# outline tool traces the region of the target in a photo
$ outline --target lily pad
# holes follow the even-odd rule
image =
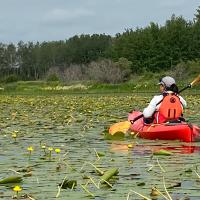
[[[18,183],[22,182],[22,177],[16,176],[10,176],[12,177],[8,177],[0,180],[0,184],[16,183]]]
[[[101,181],[102,179],[101,183],[105,183],[115,175],[117,175],[119,172],[118,168],[112,168],[104,172],[103,176],[101,176]]]
[[[75,180],[66,180],[62,183],[58,185],[61,186],[62,189],[67,189],[67,188],[71,189],[77,186],[77,181]]]
[[[162,149],[159,150],[154,152],[153,151],[153,155],[158,155],[169,156],[173,154],[172,152]]]

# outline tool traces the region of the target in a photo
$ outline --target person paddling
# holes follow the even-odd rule
[[[160,86],[160,90],[161,94],[159,95],[154,96],[153,98],[147,107],[143,110],[144,122],[145,123],[149,124],[150,123],[163,123],[169,121],[175,120],[179,120],[182,116],[183,110],[183,108],[186,108],[187,104],[185,100],[180,96],[178,95],[179,91],[175,81],[173,77],[167,76],[166,76],[159,80],[158,86],[159,84]]]

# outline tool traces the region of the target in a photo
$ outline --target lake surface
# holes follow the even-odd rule
[[[166,186],[167,190],[173,199],[185,199],[196,200],[200,198],[200,179],[197,174],[200,174],[200,143],[184,143],[177,141],[155,141],[145,140],[138,138],[134,139],[126,138],[123,140],[104,140],[103,131],[111,125],[117,122],[127,120],[127,113],[131,110],[142,110],[153,97],[149,95],[127,95],[107,95],[103,96],[97,95],[39,96],[1,96],[0,101],[0,125],[1,129],[0,140],[0,178],[12,176],[19,176],[23,177],[23,182],[14,184],[0,185],[0,198],[10,200],[15,193],[12,189],[16,185],[20,185],[23,189],[19,194],[21,199],[27,197],[27,199],[56,199],[56,195],[61,199],[87,199],[106,200],[127,199],[127,195],[130,194],[129,199],[144,199],[130,191],[135,191],[151,199],[151,188],[155,187],[165,195],[164,183]],[[191,122],[200,125],[200,100],[199,96],[187,96],[188,107],[185,111],[185,117]],[[119,168],[119,174],[114,178],[110,180],[112,188],[104,184],[97,188],[90,178],[98,185],[100,178],[92,164],[104,171],[115,167]],[[72,189],[61,189],[58,194],[58,184],[63,182],[65,178],[69,180],[77,180],[77,186]],[[174,153],[170,156],[156,156],[151,153],[159,149],[164,149]],[[86,185],[88,191],[92,193],[95,197],[90,197],[88,192],[84,191],[81,185]],[[30,145],[34,148],[31,154],[27,149]],[[56,153],[53,149],[59,148],[62,152]],[[161,195],[153,199],[165,199]],[[128,148],[129,143],[134,147]],[[53,147],[52,152],[48,148]],[[102,154],[100,158],[97,153]]]

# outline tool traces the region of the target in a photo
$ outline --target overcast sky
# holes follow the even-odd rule
[[[37,42],[35,41],[43,42],[41,41],[63,40],[67,39],[75,35],[86,34],[103,33],[108,34],[113,36],[117,33],[122,33],[125,29],[130,28],[143,27],[147,26],[150,22],[154,22],[160,25],[164,24],[166,20],[170,18],[173,13],[177,16],[181,15],[188,20],[192,20],[197,9],[200,4],[200,0],[0,0],[0,42],[7,43],[16,43],[21,40],[25,42],[30,41]]]

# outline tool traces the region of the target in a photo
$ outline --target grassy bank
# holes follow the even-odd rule
[[[119,84],[107,84],[87,82],[76,82],[69,84],[65,84],[61,82],[55,81],[51,82],[41,81],[21,81],[10,83],[4,84],[6,83],[0,85],[0,94],[9,94],[18,95],[22,94],[27,95],[41,95],[60,94],[83,93],[83,94],[98,93],[146,93],[146,92],[150,93],[154,93],[159,92],[157,82],[158,84],[158,77],[154,75],[153,77],[148,77],[145,75],[142,76],[134,77],[127,82]],[[192,81],[196,77],[190,77],[187,79],[182,80],[177,82],[177,86],[178,85],[180,89],[182,88]],[[200,86],[198,85],[193,88],[186,91],[184,93],[200,94]]]

